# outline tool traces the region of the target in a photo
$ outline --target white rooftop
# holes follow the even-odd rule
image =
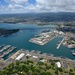
[[[33,56],[33,58],[39,58],[37,56]]]
[[[26,54],[26,56],[32,56],[30,54]]]
[[[22,53],[15,59],[17,60],[19,60],[26,54]]]
[[[61,63],[60,62],[56,62],[56,63],[59,69],[61,67]]]

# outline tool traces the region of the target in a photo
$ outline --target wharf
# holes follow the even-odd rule
[[[3,56],[0,56],[0,57],[4,57],[5,56],[17,48],[15,47],[10,47],[6,52],[1,55]]]
[[[4,44],[0,46],[0,48],[4,47],[5,44]]]
[[[38,41],[33,38],[34,39],[32,39],[28,41],[36,44],[43,45],[44,45],[55,38],[57,36],[53,36],[55,37],[49,38],[45,41],[44,42],[42,41]]]
[[[1,52],[2,52],[10,47],[12,45],[7,45],[3,47],[0,51]]]
[[[20,50],[18,51],[10,57],[9,56],[9,60],[11,58],[12,59],[17,58],[15,57],[19,54]]]
[[[57,49],[59,49],[64,40],[64,37],[61,42],[58,44]]]
[[[33,50],[31,51],[23,49],[18,50],[15,54],[14,54],[6,60],[3,60],[2,64],[4,61],[4,65],[5,66],[1,65],[1,69],[10,64],[11,63],[15,62],[17,57],[19,57],[21,58],[17,61],[24,61],[31,60],[35,62],[39,62],[41,59],[41,58],[45,60],[46,63],[47,61],[48,60],[57,60],[58,62],[58,59],[61,63],[61,61],[65,62],[63,61],[69,62],[67,61],[74,63],[75,63],[75,61],[73,60],[71,60],[67,58],[66,59],[64,58],[59,57],[55,57],[50,54],[44,53],[40,53],[40,51]],[[20,55],[25,54],[22,56]]]
[[[29,42],[30,42],[40,45],[44,45],[58,36],[58,35],[52,32],[47,32],[49,33],[43,33],[38,35],[40,36],[36,38],[36,37],[30,39]]]

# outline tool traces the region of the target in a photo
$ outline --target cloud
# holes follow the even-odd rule
[[[24,4],[29,1],[27,0],[6,0],[6,2],[13,4]]]
[[[13,9],[20,8],[18,9],[23,8],[25,8],[21,5],[16,4],[14,5],[10,4],[9,3],[8,8],[12,9],[15,8]]]
[[[0,11],[3,12],[10,13],[8,12],[13,13],[26,13],[29,12],[27,13],[32,12],[36,12],[34,13],[41,12],[75,12],[75,0],[35,0],[35,4],[31,3],[29,3],[29,0],[5,0],[5,2],[9,5],[5,6],[4,6],[0,4]]]
[[[75,8],[75,0],[36,0],[36,2],[39,6],[43,6],[45,10],[46,8],[46,10],[49,9],[49,11],[57,11],[55,12],[64,11],[73,11],[74,10],[75,12],[74,6]]]
[[[9,13],[9,12],[12,13],[23,13],[24,11],[25,5],[29,4],[28,3],[28,0],[5,0],[5,1],[8,5],[4,7],[4,12]],[[3,11],[3,10],[2,9],[2,11]]]
[[[30,5],[26,7],[28,10],[35,12],[75,12],[75,0],[36,0],[36,4],[34,5]]]

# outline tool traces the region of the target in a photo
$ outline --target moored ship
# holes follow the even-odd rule
[[[72,55],[74,55],[75,57],[75,50],[73,50],[71,51]]]

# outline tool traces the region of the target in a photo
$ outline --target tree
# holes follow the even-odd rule
[[[8,71],[6,70],[1,71],[4,73],[2,74],[7,74]]]
[[[16,65],[19,65],[21,63],[18,61],[16,61]]]
[[[43,72],[39,75],[46,75],[46,72]]]
[[[73,72],[73,69],[70,69],[70,72]]]
[[[46,72],[46,75],[54,75],[49,72]]]
[[[73,75],[75,75],[75,73],[71,72],[68,74]]]
[[[0,71],[0,75],[5,75],[1,72],[3,71]]]
[[[59,71],[62,72],[63,72],[63,69],[62,68],[58,68]]]

